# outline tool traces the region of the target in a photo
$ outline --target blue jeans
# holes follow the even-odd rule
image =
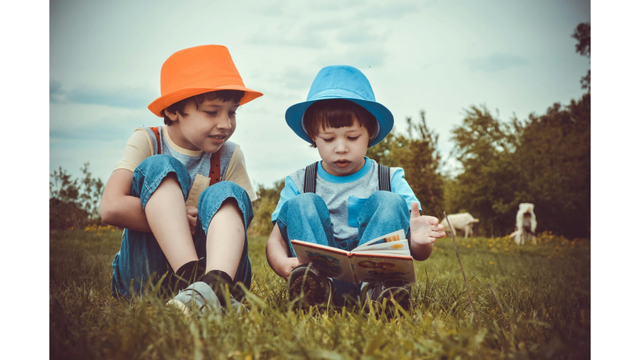
[[[158,284],[163,275],[169,276],[173,271],[153,234],[149,232],[142,232],[124,229],[120,251],[116,254],[112,264],[113,269],[112,282],[112,295],[117,296],[123,296],[128,297],[141,294]],[[234,281],[243,283],[249,290],[252,277],[251,265],[248,255],[248,245],[246,231],[253,217],[253,211],[250,198],[243,188],[233,182],[223,181],[208,187],[201,195],[198,204],[198,217],[196,229],[193,241],[198,258],[206,264],[206,237],[211,220],[221,206],[223,202],[229,199],[235,200],[239,209],[243,215],[245,234],[244,248]],[[154,155],[144,160],[135,170],[133,176],[131,195],[140,198],[143,208],[163,180],[170,174],[175,174],[181,187],[185,202],[189,193],[191,181],[190,177],[185,166],[176,159],[167,155]]]
[[[370,240],[400,229],[405,229],[405,235],[409,238],[410,213],[407,208],[406,202],[400,195],[386,191],[377,191],[368,198],[357,216],[358,230],[358,236],[354,239],[339,240],[334,238],[329,211],[323,199],[315,193],[304,193],[286,202],[282,207],[276,222],[282,235],[289,248],[289,256],[297,256],[289,240],[294,239],[302,239],[306,241],[329,246],[349,251]],[[337,305],[343,305],[348,296],[357,299],[360,295],[360,286],[339,280],[332,280],[336,290]]]

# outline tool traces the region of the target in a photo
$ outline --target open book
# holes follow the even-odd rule
[[[405,237],[404,230],[399,230],[369,241],[357,247],[350,252],[332,247],[296,240],[290,240],[301,264],[312,262],[325,275],[334,279],[355,283],[378,281],[392,279],[402,280],[409,283],[415,283],[415,276],[413,260],[411,256],[408,241]]]

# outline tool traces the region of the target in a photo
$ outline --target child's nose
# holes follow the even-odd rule
[[[220,119],[217,124],[217,128],[224,129],[230,129],[232,125],[231,124],[231,117],[227,116]]]

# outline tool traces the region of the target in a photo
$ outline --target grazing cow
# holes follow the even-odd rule
[[[473,216],[468,213],[460,213],[458,214],[446,215],[454,230],[449,229],[449,224],[446,219],[446,218],[439,222],[443,225],[445,231],[457,231],[458,230],[465,231],[465,238],[468,238],[469,235],[473,236],[473,224],[479,222],[479,219],[474,219]]]
[[[515,237],[515,243],[518,245],[523,245],[525,241],[531,239],[532,243],[536,244],[535,232],[537,225],[536,216],[534,212],[534,204],[528,203],[522,203],[519,205],[519,209],[516,216],[516,229],[511,235],[511,237]]]

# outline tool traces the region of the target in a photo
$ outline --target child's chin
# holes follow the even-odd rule
[[[201,150],[207,153],[215,153],[219,151],[224,143],[223,144],[216,145],[218,144],[213,145],[209,144],[210,145],[203,149]]]

